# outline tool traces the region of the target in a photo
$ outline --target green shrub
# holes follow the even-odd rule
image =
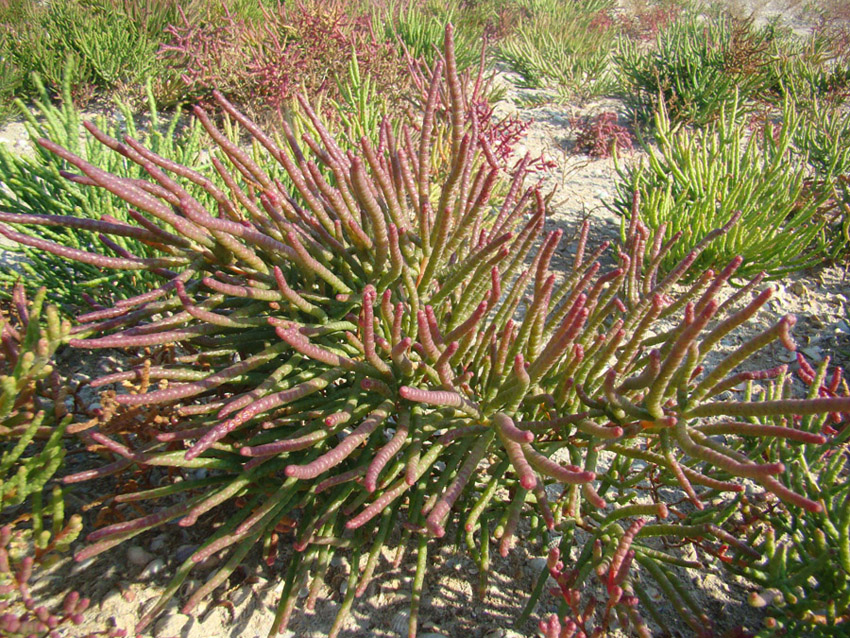
[[[622,40],[615,56],[622,95],[635,120],[643,124],[651,124],[655,113],[662,102],[674,124],[681,122],[702,126],[716,118],[724,108],[729,111],[735,102],[745,106],[748,100],[760,94],[764,88],[763,68],[769,59],[769,45],[775,35],[772,28],[754,29],[750,22],[737,21],[728,16],[706,19],[689,15],[671,24],[657,34],[655,49],[647,50],[631,40]]]
[[[522,3],[531,16],[521,20],[513,35],[502,41],[497,48],[496,57],[521,76],[520,87],[554,89],[562,100],[585,98],[610,92],[615,85],[611,68],[611,54],[617,33],[611,16],[614,3],[609,0],[580,0],[568,3],[555,2],[551,0],[537,0]]]
[[[62,605],[51,611],[37,600],[30,582],[36,568],[50,565],[62,553],[67,551],[82,529],[81,517],[76,514],[65,520],[63,489],[52,479],[63,463],[65,430],[72,418],[65,405],[67,393],[53,367],[52,358],[57,348],[67,342],[71,324],[60,320],[56,307],[44,305],[46,290],[40,288],[31,304],[27,301],[23,286],[18,282],[6,307],[0,311],[0,489],[0,517],[5,523],[0,529],[0,613],[0,633],[9,637],[41,635],[64,624],[79,624],[83,618],[79,615],[87,605],[75,592],[67,595]],[[43,501],[49,482],[53,482],[49,503]]]
[[[780,100],[788,96],[796,105],[810,107],[817,101],[835,107],[840,106],[850,95],[850,54],[848,50],[847,35],[840,37],[827,31],[817,30],[806,39],[788,35],[778,38],[771,44],[771,61],[765,68],[765,90],[767,99]]]
[[[78,216],[94,223],[126,223],[132,219],[125,204],[110,194],[70,183],[63,175],[70,165],[38,146],[34,147],[34,155],[19,155],[0,144],[0,180],[8,187],[0,190],[0,219],[7,222],[23,214],[43,215],[48,212]],[[133,295],[153,285],[149,273],[104,273],[98,266],[78,262],[72,264],[24,246],[21,251],[25,259],[17,265],[27,276],[27,284],[33,289],[46,284],[50,299],[68,313],[82,306],[86,293],[101,302]],[[47,138],[62,144],[106,171],[125,171],[126,175],[140,178],[147,173],[137,165],[130,166],[119,156],[99,143],[82,137],[81,115],[71,99],[70,74],[66,73],[63,103],[57,106],[52,104],[37,75],[31,79],[41,95],[31,111],[19,100],[16,107],[24,117],[30,139]],[[119,110],[123,117],[123,125],[101,123],[111,135],[125,133],[145,144],[154,152],[187,166],[197,167],[201,159],[202,144],[201,129],[196,125],[184,127],[179,112],[166,122],[161,120],[149,84],[147,122],[143,129],[137,129],[134,114],[128,105],[119,103]],[[72,227],[42,227],[36,235],[75,250],[89,250],[95,245],[103,245]],[[150,256],[155,249],[132,236],[113,238],[112,254],[119,255],[124,251],[143,257]],[[21,275],[17,270],[5,269],[0,274],[0,281],[10,284]],[[28,233],[24,227],[16,227],[19,232]]]
[[[11,3],[0,19],[0,50],[4,59],[24,78],[20,96],[39,97],[39,87],[28,79],[36,72],[51,91],[59,93],[65,81],[70,82],[74,98],[86,103],[97,91],[111,91],[125,87],[138,87],[150,75],[163,73],[164,69],[155,55],[160,45],[164,25],[177,20],[179,3],[175,0],[73,0],[44,3],[27,0]],[[71,77],[66,76],[70,59]]]
[[[765,626],[757,635],[766,638],[779,635],[786,636],[829,637],[839,635],[850,618],[850,472],[846,449],[850,430],[840,415],[806,416],[798,427],[833,434],[840,448],[828,448],[824,446],[796,447],[784,446],[775,441],[765,444],[743,446],[742,452],[781,462],[786,466],[788,480],[801,493],[823,505],[823,511],[813,516],[797,517],[781,503],[771,503],[754,497],[742,503],[741,520],[750,527],[753,546],[762,556],[742,562],[728,561],[725,565],[730,572],[743,576],[759,588],[749,596],[749,604],[765,609]],[[798,354],[798,375],[809,389],[810,398],[847,395],[848,389],[839,368],[828,374],[829,357],[823,360],[817,370],[813,369],[802,355]],[[778,393],[788,392],[792,380],[789,375],[778,378],[773,390]],[[776,419],[759,419],[753,421],[766,426],[787,427],[790,423]]]
[[[609,207],[623,217],[623,229],[627,226],[635,195],[640,201],[640,218],[650,228],[646,254],[651,255],[661,242],[682,234],[683,238],[656,264],[648,266],[666,273],[688,253],[705,233],[724,224],[740,211],[741,219],[733,230],[707,247],[696,264],[701,267],[717,267],[740,255],[744,261],[738,272],[744,278],[765,270],[772,278],[822,262],[828,250],[824,240],[826,220],[821,209],[830,195],[822,189],[811,189],[808,180],[809,172],[804,161],[792,152],[792,141],[800,126],[800,115],[786,102],[781,122],[775,125],[768,123],[763,131],[750,132],[735,100],[728,108],[722,108],[718,119],[701,130],[693,131],[679,125],[672,125],[663,106],[657,113],[655,120],[657,147],[644,144],[649,158],[639,166],[620,168],[616,197]]]
[[[376,12],[373,16],[373,29],[379,33],[383,33],[385,39],[392,41],[397,39],[409,52],[414,59],[424,59],[428,64],[432,63],[439,57],[445,28],[450,22],[455,24],[464,11],[457,6],[461,3],[425,2],[410,1],[404,6],[395,7],[391,4],[386,12]],[[468,28],[457,28],[456,33],[456,52],[458,68],[462,71],[477,64],[480,57],[483,27],[476,29],[474,23]]]

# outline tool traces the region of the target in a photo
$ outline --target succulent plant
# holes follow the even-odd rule
[[[88,603],[75,592],[69,593],[58,610],[52,611],[36,601],[29,581],[38,568],[56,560],[59,553],[67,551],[82,529],[81,516],[73,515],[66,522],[62,487],[54,484],[50,492],[50,502],[45,506],[43,492],[61,466],[65,453],[63,436],[71,420],[64,402],[64,391],[58,374],[53,367],[52,359],[56,350],[67,338],[70,327],[67,321],[61,322],[56,307],[44,305],[46,291],[43,287],[29,304],[23,286],[20,282],[14,287],[8,314],[0,310],[0,516],[13,522],[0,528],[0,633],[5,636],[60,635],[53,630],[65,623],[79,624],[82,612]],[[42,327],[42,310],[46,318],[46,327]]]
[[[661,536],[716,555],[715,540],[746,554],[756,551],[724,529],[728,506],[750,480],[795,511],[820,512],[823,506],[783,483],[784,463],[746,455],[716,438],[790,441],[823,446],[828,437],[803,423],[785,427],[750,424],[749,418],[850,412],[850,398],[717,399],[747,380],[775,379],[783,370],[738,371],[753,354],[775,341],[793,350],[791,315],[706,366],[705,357],[771,298],[770,288],[750,298],[760,277],[723,302],[717,297],[742,260],[703,274],[681,293],[675,287],[707,245],[737,221],[707,234],[663,279],[655,273],[670,244],[646,248],[648,230],[634,213],[616,266],[601,274],[604,245],[587,255],[589,224],[582,226],[571,263],[561,276],[554,261],[563,231],[543,232],[547,202],[537,187],[524,185],[529,159],[520,159],[506,182],[473,108],[481,83],[464,86],[457,76],[450,26],[446,31],[445,55],[433,65],[421,121],[383,122],[376,147],[363,138],[359,149],[344,153],[304,99],[300,105],[313,127],[298,139],[286,123],[281,147],[218,94],[219,106],[255,140],[255,153],[248,154],[219,131],[200,107],[194,113],[218,146],[215,164],[229,191],[127,139],[120,143],[87,124],[93,136],[146,170],[153,181],[131,180],[104,172],[47,139],[38,142],[77,168],[74,182],[107,189],[127,202],[138,225],[86,220],[96,233],[139,236],[162,249],[160,258],[107,257],[2,230],[7,236],[59,255],[108,268],[149,270],[165,279],[159,288],[79,316],[71,347],[137,349],[177,343],[166,363],[115,372],[92,382],[96,386],[143,377],[145,391],[115,395],[115,411],[156,406],[160,419],[143,428],[90,428],[88,437],[118,458],[103,468],[65,477],[67,484],[136,467],[205,468],[210,475],[115,498],[139,506],[166,497],[168,506],[92,532],[75,558],[83,561],[143,532],[176,520],[181,527],[221,522],[179,568],[160,601],[142,618],[139,630],[161,612],[194,567],[212,555],[228,555],[223,564],[185,603],[187,613],[227,578],[257,543],[271,562],[284,529],[295,523],[293,549],[273,632],[286,626],[304,585],[311,606],[334,552],[351,551],[349,586],[330,634],[336,636],[353,602],[370,585],[383,547],[401,529],[400,547],[417,553],[408,633],[415,635],[431,537],[454,531],[468,546],[486,581],[491,529],[503,556],[521,534],[520,521],[533,510],[531,536],[561,530],[561,557],[589,533],[568,586],[578,588],[592,569],[614,575],[610,585],[627,591],[627,561],[669,589],[678,611],[701,632],[708,623],[677,591],[672,566],[703,565],[643,541]],[[75,225],[73,217],[29,217],[21,222]],[[294,186],[290,193],[264,166],[282,167]],[[196,190],[218,203],[213,212],[200,205]],[[438,103],[449,105],[445,120],[435,117]],[[683,514],[689,508],[702,515],[698,523]]]

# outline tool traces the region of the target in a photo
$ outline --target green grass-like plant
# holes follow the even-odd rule
[[[40,87],[29,79],[36,72],[51,92],[60,93],[65,82],[70,82],[74,97],[85,103],[98,92],[108,92],[127,87],[143,87],[145,78],[153,74],[165,75],[165,68],[155,55],[160,45],[165,25],[177,21],[179,3],[174,0],[153,1],[149,0],[69,0],[65,2],[43,3],[32,0],[18,0],[7,4],[0,16],[0,54],[22,79],[20,97],[40,98]],[[70,78],[66,62],[72,60]]]
[[[61,320],[55,306],[45,306],[46,290],[41,287],[30,304],[19,282],[0,314],[0,462],[0,581],[0,634],[11,637],[44,636],[63,625],[79,624],[88,601],[82,600],[76,592],[68,593],[60,606],[49,609],[36,598],[32,576],[57,560],[60,554],[66,552],[82,530],[82,518],[77,514],[65,519],[63,489],[54,479],[65,457],[64,435],[72,418],[64,404],[67,395],[52,361],[57,348],[67,342],[71,324]],[[49,482],[54,482],[49,491],[49,502],[44,502]],[[124,635],[119,632],[105,632],[112,636]]]
[[[7,221],[21,218],[8,215],[67,214],[98,222],[125,224],[132,219],[125,204],[110,194],[69,183],[62,173],[71,166],[35,145],[33,155],[19,155],[0,144],[0,180],[8,187],[0,191],[0,216]],[[18,270],[8,269],[0,273],[0,280],[10,286],[23,272],[32,290],[46,284],[50,299],[67,313],[82,306],[84,294],[103,301],[130,296],[152,285],[153,281],[147,273],[105,273],[97,266],[81,263],[72,264],[23,247]],[[37,75],[31,79],[41,95],[31,110],[19,100],[15,104],[25,120],[30,139],[45,137],[63,145],[105,170],[130,170],[126,174],[141,177],[142,171],[134,169],[105,147],[83,137],[82,118],[71,97],[70,72],[66,70],[62,104],[54,105]],[[136,125],[136,116],[128,105],[119,102],[118,109],[123,117],[123,125],[101,123],[114,135],[119,131],[140,140],[162,155],[187,166],[198,166],[203,148],[201,129],[196,125],[184,127],[179,111],[166,121],[161,119],[148,82],[146,122],[140,130]],[[82,249],[90,248],[95,240],[74,228],[44,227],[38,234],[69,248]],[[143,257],[150,255],[153,248],[131,236],[112,238],[112,254],[120,254],[124,251]]]
[[[841,415],[808,416],[794,426],[834,434],[834,446],[787,447],[775,441],[742,447],[743,452],[782,462],[787,467],[786,476],[797,491],[822,504],[824,510],[816,515],[797,517],[781,503],[767,502],[757,496],[743,503],[738,523],[748,528],[753,546],[762,555],[754,560],[725,562],[725,567],[733,573],[744,577],[759,588],[749,595],[749,605],[765,609],[765,624],[757,635],[764,638],[777,635],[823,637],[839,635],[850,620],[850,480],[847,442],[850,431]],[[798,353],[798,376],[802,379],[811,398],[847,395],[848,389],[840,369],[829,370],[828,357],[815,369]],[[791,375],[782,375],[770,391],[774,394],[787,394],[792,384]],[[753,419],[753,423],[769,426],[787,427],[791,424],[781,419]]]
[[[765,82],[763,68],[769,59],[769,45],[775,34],[771,28],[755,29],[750,22],[737,21],[725,15],[705,19],[689,14],[658,32],[654,49],[646,50],[634,41],[623,39],[615,56],[622,96],[636,121],[645,125],[652,125],[656,111],[663,105],[673,123],[685,123],[702,126],[718,117],[723,108],[728,112],[737,102],[743,107],[749,99],[763,92]]]
[[[824,237],[825,218],[820,209],[829,198],[829,191],[809,188],[807,165],[792,150],[792,142],[801,125],[800,115],[786,102],[781,122],[775,125],[768,123],[764,130],[751,132],[737,103],[733,101],[728,109],[722,108],[717,121],[698,131],[671,123],[663,106],[655,116],[656,146],[643,145],[649,156],[645,164],[620,168],[616,197],[609,207],[623,217],[624,233],[635,197],[639,197],[641,218],[650,229],[646,244],[647,266],[663,273],[668,271],[691,250],[701,236],[726,222],[740,211],[741,219],[734,229],[707,247],[697,263],[703,267],[716,267],[739,255],[745,260],[738,272],[744,278],[763,271],[774,277],[813,265],[823,259],[827,250]],[[656,264],[652,256],[663,243],[684,235]]]
[[[582,0],[575,2],[563,3],[550,0],[538,0],[521,4],[531,16],[520,20],[515,32],[497,46],[496,57],[521,76],[520,86],[537,89],[546,88],[555,90],[560,100],[581,99],[609,93],[616,85],[611,70],[611,55],[616,39],[617,32],[610,14],[615,4],[609,0]]]

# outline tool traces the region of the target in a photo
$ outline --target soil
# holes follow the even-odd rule
[[[545,548],[519,545],[503,560],[494,551],[489,589],[483,602],[476,595],[478,576],[474,561],[447,543],[433,547],[419,622],[419,638],[453,637],[486,638],[535,636],[537,620],[555,609],[555,598],[545,592],[530,619],[519,627],[514,624],[541,569]],[[93,600],[81,626],[64,629],[61,635],[75,638],[113,625],[131,632],[138,618],[156,600],[176,567],[201,540],[204,530],[172,526],[137,537],[132,546],[122,546],[79,565],[67,558],[40,575],[34,594],[45,601],[58,600],[73,588]],[[620,219],[604,206],[612,198],[617,173],[612,159],[594,159],[571,153],[576,133],[568,125],[571,117],[608,111],[625,112],[616,100],[602,100],[579,107],[548,105],[535,108],[517,108],[541,93],[514,88],[510,74],[501,72],[498,80],[507,87],[507,95],[496,111],[499,116],[513,113],[531,123],[523,146],[516,153],[542,153],[556,162],[556,167],[542,176],[544,191],[556,190],[547,229],[562,227],[568,239],[585,218],[592,218],[591,245],[619,238]],[[803,353],[815,364],[827,356],[840,365],[850,363],[850,284],[842,267],[829,266],[774,282],[777,294],[754,322],[721,345],[729,348],[790,312],[799,318],[794,333]],[[269,568],[254,554],[193,618],[181,614],[177,601],[143,635],[158,638],[265,638],[271,626],[288,557],[285,553]],[[414,566],[408,557],[399,569],[391,569],[393,556],[387,553],[364,597],[356,601],[341,636],[406,636],[408,597]],[[762,612],[745,604],[749,589],[714,565],[701,572],[690,571],[684,583],[717,624],[718,634],[738,626],[753,631],[761,626]],[[308,638],[326,636],[343,596],[348,566],[343,559],[333,565],[314,611],[296,610],[287,635]],[[68,495],[67,509],[79,511],[96,498],[119,487],[112,478],[84,484]],[[62,364],[78,382],[111,370],[108,360],[84,361],[72,353]],[[26,133],[21,123],[12,123],[0,131],[0,140],[17,153],[27,153]],[[68,472],[103,463],[81,447],[69,452]],[[793,363],[793,356],[778,347],[764,356]],[[625,163],[640,162],[643,155],[635,150],[620,159]],[[658,592],[658,605],[668,618],[676,617]],[[176,598],[185,601],[195,582],[186,584]],[[773,5],[767,1],[760,8],[762,18]],[[682,637],[693,633],[684,626],[677,631]],[[97,397],[90,391],[83,403],[94,402]],[[562,242],[564,260],[568,254],[568,242]],[[90,522],[97,509],[85,513]]]

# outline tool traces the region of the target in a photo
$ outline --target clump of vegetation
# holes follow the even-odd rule
[[[73,592],[68,594],[59,608],[53,611],[38,603],[32,593],[30,581],[35,569],[49,565],[62,553],[67,551],[82,529],[81,517],[75,514],[65,521],[63,490],[57,483],[52,486],[49,503],[44,503],[44,492],[61,465],[65,454],[63,436],[71,419],[65,404],[66,393],[52,364],[52,358],[58,346],[67,341],[70,330],[68,322],[61,322],[56,307],[44,305],[46,290],[41,288],[29,304],[22,285],[17,284],[11,297],[11,302],[0,314],[0,461],[0,516],[12,522],[0,528],[0,631],[5,636],[59,635],[55,631],[63,625],[80,623],[88,601]]]
[[[619,152],[631,149],[634,138],[627,128],[617,123],[617,114],[613,112],[604,112],[594,116],[588,116],[572,120],[571,125],[577,132],[575,146],[575,152],[583,153],[595,158],[605,158]]]
[[[0,180],[8,187],[0,191],[0,220],[11,224],[0,231],[28,235],[30,243],[22,241],[19,249],[25,258],[14,267],[0,272],[0,280],[10,287],[24,272],[34,287],[47,286],[49,299],[68,315],[86,304],[86,298],[93,303],[105,303],[128,296],[153,285],[157,278],[145,271],[104,273],[99,266],[83,262],[69,262],[31,247],[32,241],[49,240],[72,250],[87,250],[96,244],[104,246],[116,257],[131,254],[143,259],[153,257],[157,250],[150,245],[151,236],[125,228],[136,214],[117,196],[69,182],[63,175],[72,166],[36,145],[33,155],[19,155],[0,144]],[[31,109],[18,100],[17,107],[24,117],[30,139],[46,138],[64,146],[105,171],[124,171],[126,178],[139,178],[146,174],[141,168],[130,166],[119,156],[99,143],[82,137],[81,114],[71,98],[70,74],[66,72],[62,103],[54,106],[38,75],[32,78],[40,97]],[[119,103],[118,108],[123,117],[123,125],[98,120],[109,134],[124,134],[145,144],[155,152],[185,166],[195,167],[215,175],[211,166],[199,167],[203,143],[200,125],[183,126],[184,119],[178,111],[167,122],[161,119],[152,90],[148,83],[146,127],[138,130],[130,105]],[[125,232],[94,240],[77,229],[117,228],[124,226]],[[40,219],[48,223],[34,234],[16,223],[26,219]],[[49,223],[61,221],[57,213],[76,216],[82,219],[71,226]]]
[[[780,123],[769,126],[766,135],[749,134],[746,120],[734,101],[727,111],[724,107],[717,121],[700,130],[690,130],[680,125],[672,125],[663,106],[657,112],[655,122],[657,146],[643,145],[650,156],[645,164],[622,168],[612,209],[623,216],[622,228],[626,229],[635,196],[640,199],[640,216],[649,229],[645,250],[648,256],[654,254],[662,244],[677,240],[653,267],[667,273],[688,254],[701,236],[739,214],[740,220],[735,229],[706,248],[696,265],[703,267],[716,267],[739,255],[743,260],[738,276],[749,277],[763,271],[774,277],[819,263],[828,251],[824,230],[827,223],[823,208],[829,198],[828,190],[809,188],[807,165],[793,152],[792,142],[800,127],[800,115],[787,103]],[[645,262],[649,266],[654,258],[650,256]]]
[[[180,8],[191,13],[198,7],[198,2],[180,3],[175,0],[152,2],[144,0],[103,0],[92,2],[77,0],[44,3],[33,0],[10,0],[0,5],[0,57],[5,68],[17,78],[15,95],[19,97],[38,97],[40,88],[29,79],[36,72],[51,90],[58,93],[65,81],[69,82],[75,99],[83,104],[100,92],[110,92],[123,89],[132,91],[143,85],[146,77],[153,75],[163,77],[167,75],[156,56],[165,27],[178,19]],[[70,67],[70,76],[62,73]]]
[[[208,99],[215,88],[237,104],[255,114],[280,113],[299,91],[306,91],[311,98],[339,98],[339,80],[346,78],[350,64],[355,61],[360,72],[375,82],[379,89],[377,96],[386,101],[404,91],[405,82],[400,57],[392,40],[377,37],[367,13],[355,13],[345,1],[321,2],[308,0],[288,6],[282,3],[275,8],[261,8],[260,17],[254,17],[231,11],[226,7],[214,21],[200,15],[192,19],[184,15],[167,29],[172,39],[161,47],[160,55],[172,68],[179,69],[183,85],[182,96],[191,100]]]
[[[646,50],[630,40],[622,40],[615,56],[619,71],[621,93],[635,120],[643,125],[651,125],[658,110],[663,107],[673,122],[702,126],[717,118],[723,109],[728,111],[737,103],[759,95],[765,88],[764,68],[770,59],[770,46],[775,33],[771,28],[755,29],[750,21],[739,21],[725,15],[713,20],[701,20],[698,16],[687,15],[658,32],[654,49]]]
[[[383,546],[397,537],[401,553],[412,547],[417,559],[410,600],[409,635],[415,636],[431,539],[452,532],[487,574],[491,535],[503,556],[512,550],[521,518],[534,514],[528,541],[555,529],[563,532],[559,555],[579,552],[568,587],[580,591],[592,570],[604,576],[615,613],[638,607],[656,619],[656,608],[630,574],[639,573],[662,588],[689,626],[703,632],[711,621],[677,587],[677,567],[701,567],[730,549],[735,557],[758,555],[730,518],[747,479],[796,515],[821,514],[825,507],[785,481],[786,464],[742,447],[750,440],[758,451],[779,437],[788,448],[829,445],[830,435],[807,416],[850,412],[850,398],[795,398],[770,389],[764,401],[738,389],[745,381],[781,379],[785,369],[752,370],[746,362],[769,343],[794,350],[791,315],[708,364],[706,357],[738,326],[749,321],[773,294],[769,288],[747,303],[741,293],[722,302],[718,292],[742,264],[738,256],[718,272],[707,270],[681,295],[674,291],[712,242],[735,231],[735,219],[708,233],[663,277],[656,268],[675,243],[657,244],[645,259],[648,230],[634,210],[616,266],[603,274],[598,260],[607,248],[585,254],[589,223],[582,226],[571,267],[560,282],[550,267],[563,231],[542,232],[547,204],[536,186],[526,186],[528,158],[504,176],[473,109],[482,82],[460,83],[449,26],[443,56],[431,67],[422,119],[382,123],[377,146],[365,138],[345,153],[304,98],[300,103],[311,125],[299,139],[285,129],[281,147],[219,93],[214,99],[256,142],[252,156],[229,139],[200,107],[194,113],[219,149],[225,189],[135,143],[120,143],[88,124],[90,134],[147,172],[149,181],[108,173],[50,140],[38,143],[74,166],[73,181],[109,191],[140,211],[137,220],[163,256],[154,261],[69,250],[44,239],[38,248],[106,268],[148,271],[161,278],[161,286],[80,317],[73,348],[140,348],[178,342],[183,353],[158,365],[120,370],[92,382],[97,387],[143,375],[143,389],[115,396],[115,410],[155,406],[177,417],[154,421],[137,431],[90,428],[89,437],[119,458],[102,469],[64,478],[67,483],[139,467],[205,468],[210,475],[121,496],[149,513],[93,531],[75,558],[84,560],[172,520],[185,527],[217,521],[214,533],[179,567],[161,600],[143,616],[139,631],[158,615],[195,567],[214,554],[227,557],[182,607],[187,613],[229,577],[256,544],[273,560],[281,522],[294,527],[294,548],[272,632],[286,626],[304,586],[314,601],[330,560],[338,552],[351,553],[348,588],[330,634],[337,635],[351,606],[373,578]],[[660,537],[672,545],[691,545],[697,558],[687,560],[652,541]],[[271,175],[282,168],[294,186],[290,191]],[[670,489],[692,512],[668,504]],[[753,424],[752,419],[780,420],[782,427]],[[150,504],[165,496],[174,501],[162,510]]]
[[[610,0],[583,0],[567,3],[554,2],[550,0],[538,0],[526,3],[530,16],[521,20],[514,33],[498,44],[496,57],[521,76],[522,87],[555,89],[560,100],[583,98],[609,93],[614,86],[614,78],[611,72],[611,57],[617,34],[612,14],[615,3]]]

